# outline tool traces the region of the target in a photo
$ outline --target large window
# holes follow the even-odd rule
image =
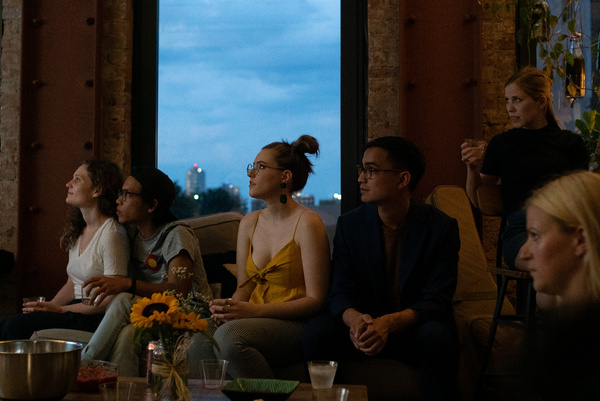
[[[185,196],[198,199],[186,204],[200,214],[233,209],[248,211],[259,206],[248,197],[246,168],[263,146],[271,142],[282,140],[292,141],[305,133],[319,139],[321,149],[320,158],[312,159],[316,174],[311,177],[298,200],[318,210],[323,209],[329,214],[339,215],[340,170],[340,3],[316,0],[288,0],[284,2],[268,0],[203,1],[160,0],[159,5],[158,124],[158,167],[177,182]]]
[[[317,175],[311,178],[311,185],[316,185],[323,174],[320,170],[325,164],[326,153],[335,152],[339,157],[342,199],[341,210],[345,212],[357,206],[360,201],[355,168],[360,159],[361,148],[367,137],[366,128],[368,44],[367,37],[367,0],[338,1],[341,17],[340,25],[341,37],[340,48],[331,50],[341,58],[340,78],[337,82],[341,81],[340,94],[340,147],[332,150],[330,145],[322,148],[322,158],[318,160],[316,168]],[[134,0],[132,108],[132,125],[131,164],[156,166],[158,162],[158,62],[159,0]],[[308,133],[289,130],[280,134],[274,140],[295,138],[294,134]],[[175,45],[184,43],[178,38],[190,36],[186,31],[179,29],[179,35],[170,35],[177,41]],[[298,35],[302,34],[310,41],[316,39],[311,30],[295,32]],[[171,173],[180,186],[184,187],[186,177]],[[195,7],[200,3],[205,5],[203,13],[210,15],[209,2],[191,2]],[[187,170],[202,161],[195,159],[184,163]],[[206,148],[207,142],[193,143],[195,149]],[[197,81],[202,79],[197,73],[186,76]],[[314,10],[321,2],[315,1],[312,7],[307,7],[307,11]],[[280,2],[271,0],[262,4],[276,5]],[[316,105],[320,94],[315,92],[313,101]],[[321,132],[313,134],[323,142]],[[253,153],[263,144],[257,141]],[[322,50],[319,54],[329,60],[332,54],[322,55]],[[180,125],[165,128],[173,131]],[[191,30],[197,31],[198,20]],[[314,19],[312,23],[319,24],[320,19]],[[318,46],[323,37],[313,43]],[[175,157],[180,158],[180,154],[175,151]],[[243,166],[242,171],[237,173],[243,177]],[[289,42],[287,47],[291,47],[293,42]],[[263,55],[256,52],[255,57]],[[206,185],[212,185],[208,179]],[[331,8],[336,4],[328,4]],[[193,107],[190,103],[185,107]],[[305,193],[310,192],[308,186]],[[161,0],[162,5],[167,0]],[[258,2],[255,7],[261,7]],[[181,85],[187,90],[187,85]],[[297,25],[296,21],[290,21]]]

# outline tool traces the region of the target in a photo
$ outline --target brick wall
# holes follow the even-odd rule
[[[21,41],[20,37],[21,27],[21,0],[2,0],[3,35],[1,40],[2,52],[0,68],[2,76],[0,91],[0,219],[0,248],[16,253],[17,245],[18,166],[19,160],[20,88]]]
[[[513,74],[516,65],[515,34],[515,9],[513,0],[493,0],[500,6],[496,12],[484,4],[491,4],[491,0],[485,0],[482,4],[482,35],[481,39],[482,91],[481,101],[482,105],[482,119],[484,139],[489,140],[495,135],[510,127],[505,107],[504,86],[507,79]],[[495,264],[496,245],[500,223],[500,218],[488,217],[484,216],[482,220],[482,235],[484,250],[490,266]],[[507,10],[506,5],[511,7]]]
[[[400,129],[399,90],[400,75],[399,50],[399,0],[369,0],[368,10],[369,58],[368,69],[369,79],[368,110],[368,138],[397,135]]]
[[[104,33],[102,48],[102,136],[101,151],[103,156],[115,162],[122,167],[126,174],[130,169],[131,163],[130,145],[131,141],[131,105],[132,71],[132,35],[133,9],[132,0],[103,0],[103,29]]]

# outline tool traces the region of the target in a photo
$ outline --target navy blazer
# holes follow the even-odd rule
[[[459,233],[457,221],[430,205],[417,203],[412,201],[406,219],[397,283],[400,289],[401,309],[415,309],[418,313],[420,322],[434,320],[453,326],[452,302],[457,282],[457,272],[460,244]],[[346,309],[353,308],[360,312],[376,317],[399,311],[386,292],[386,273],[381,224],[376,205],[365,204],[339,217],[335,235],[331,271],[331,284],[327,302],[328,308],[331,314],[340,317]]]

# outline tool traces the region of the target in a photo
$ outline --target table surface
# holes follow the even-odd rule
[[[229,400],[219,389],[215,390],[204,389],[201,384],[201,380],[190,379],[189,386],[192,397],[192,401],[204,400],[209,401],[225,401]],[[118,381],[134,381],[139,383],[139,391],[133,401],[153,401],[151,389],[147,386],[144,378],[128,378],[120,377]],[[348,401],[368,401],[367,392],[367,387],[363,385],[334,385],[334,387],[342,387],[350,389]],[[288,401],[312,401],[312,389],[310,383],[301,383],[292,394]],[[102,401],[102,395],[98,392],[71,392],[62,400],[69,401]]]

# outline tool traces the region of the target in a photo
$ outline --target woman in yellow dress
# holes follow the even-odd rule
[[[273,367],[303,360],[301,334],[306,321],[320,312],[327,292],[330,260],[329,242],[324,224],[317,214],[294,200],[292,194],[303,189],[313,166],[305,154],[318,154],[319,145],[316,139],[305,134],[294,142],[274,142],[264,147],[247,169],[250,196],[266,202],[266,208],[246,215],[240,223],[237,247],[237,276],[238,288],[231,298],[212,300],[210,306],[212,318],[220,324],[214,335],[219,346],[218,357],[229,361],[228,372],[232,378],[242,377],[273,378]]]

